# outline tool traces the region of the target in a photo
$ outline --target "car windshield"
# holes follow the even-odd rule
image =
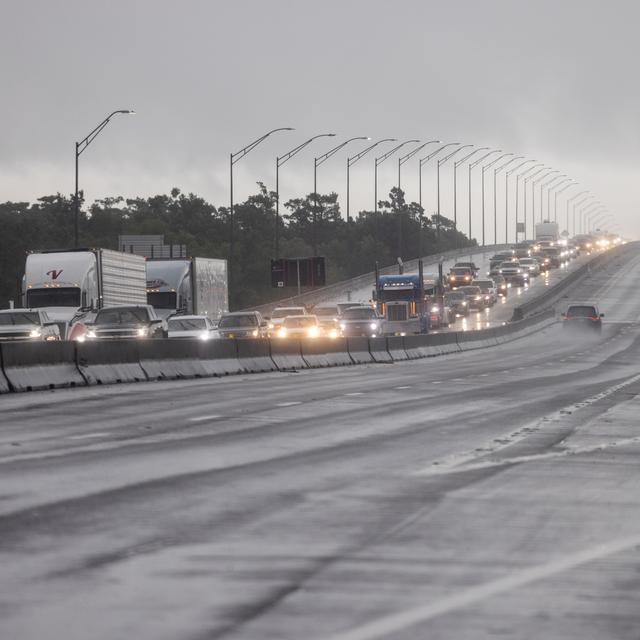
[[[504,261],[506,262],[502,262],[501,267],[502,268],[517,268],[520,264],[516,261]]]
[[[206,320],[203,318],[183,318],[179,319],[172,319],[168,321],[168,329],[171,331],[178,331],[201,330],[207,329]]]
[[[295,307],[293,308],[278,308],[273,311],[271,315],[272,318],[284,318],[288,316],[296,315],[300,315],[304,314],[304,308]]]
[[[238,327],[253,327],[259,325],[256,316],[249,314],[238,315],[231,315],[223,316],[220,321],[218,326],[221,328]]]
[[[317,324],[317,320],[315,316],[291,316],[284,319],[284,326],[287,328],[306,328],[314,326]]]
[[[331,317],[336,317],[338,314],[338,309],[335,307],[316,307],[313,311],[316,316]]]
[[[21,325],[33,324],[38,325],[40,324],[39,316],[38,313],[30,312],[13,312],[9,313],[0,313],[0,326]]]
[[[95,324],[100,325],[125,324],[133,324],[146,323],[150,320],[146,309],[142,308],[108,308],[102,310],[96,315]]]
[[[352,308],[347,310],[343,314],[343,319],[352,320],[358,320],[375,319],[377,316],[375,310],[371,308]]]
[[[566,314],[570,316],[581,317],[593,317],[597,315],[595,307],[587,305],[583,305],[579,306],[570,306]]]
[[[466,268],[453,268],[451,271],[452,275],[469,275],[470,273],[470,269]]]

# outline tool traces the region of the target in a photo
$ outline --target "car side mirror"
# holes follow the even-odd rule
[[[162,319],[155,318],[157,319],[153,319],[149,322],[152,324],[162,324]]]
[[[602,312],[600,315],[600,318],[604,318],[605,316],[604,312],[603,314]]]
[[[55,322],[50,321],[48,322],[43,323],[43,324],[44,327],[57,326],[57,323]]]

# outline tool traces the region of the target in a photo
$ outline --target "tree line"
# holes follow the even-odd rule
[[[388,200],[380,201],[378,212],[362,211],[348,222],[342,217],[336,193],[308,195],[287,201],[278,221],[279,257],[326,256],[327,283],[335,282],[373,270],[376,261],[382,266],[392,264],[400,257],[405,260],[454,248],[477,244],[454,228],[453,222],[442,215],[438,226],[435,216],[425,216],[417,202],[406,203],[403,190],[392,188]],[[86,208],[81,201],[79,228],[80,246],[117,249],[118,235],[133,234],[164,234],[166,243],[186,245],[190,256],[228,258],[230,231],[229,207],[217,207],[194,194],[185,194],[175,187],[169,194],[135,198],[111,197],[96,201]],[[5,202],[0,205],[0,307],[5,308],[12,299],[18,307],[26,253],[30,251],[72,248],[74,233],[74,197],[58,194],[39,198],[36,202]],[[261,304],[291,293],[271,288],[270,260],[275,257],[276,194],[258,182],[258,192],[234,206],[234,265],[233,286],[230,292],[230,307],[236,309]]]

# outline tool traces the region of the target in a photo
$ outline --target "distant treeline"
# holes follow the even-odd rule
[[[376,259],[382,265],[392,264],[400,256],[405,260],[417,257],[420,246],[423,255],[474,244],[464,234],[454,231],[452,221],[441,216],[438,236],[434,217],[420,216],[421,210],[417,203],[405,203],[403,191],[393,188],[388,201],[380,201],[378,215],[371,211],[362,211],[348,223],[342,217],[335,193],[289,200],[281,208],[279,227],[279,257],[302,257],[316,254],[326,257],[328,284],[373,270]],[[114,197],[96,201],[88,209],[81,207],[79,230],[81,246],[117,249],[117,236],[127,234],[164,234],[166,243],[186,245],[190,256],[229,258],[229,207],[216,207],[194,194],[185,195],[175,188],[167,195],[128,199]],[[74,215],[73,198],[59,194],[40,198],[35,203],[9,202],[0,205],[0,307],[5,308],[11,298],[18,304],[26,252],[30,250],[72,248],[74,235]],[[270,259],[274,257],[276,196],[259,183],[259,193],[234,206],[234,285],[230,293],[231,308],[241,308],[267,302],[283,295],[283,291],[270,288]]]

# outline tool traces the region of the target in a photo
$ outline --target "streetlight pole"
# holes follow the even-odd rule
[[[482,147],[472,151],[460,160],[454,162],[453,180],[454,194],[454,230],[456,233],[455,238],[457,247],[457,171],[458,167],[468,160],[474,155],[482,151],[489,150],[489,147]],[[471,241],[471,210],[469,206],[469,241]]]
[[[580,197],[589,193],[588,189],[581,192],[567,199],[566,206],[566,230],[569,231],[569,212],[570,204],[575,200]],[[572,236],[576,236],[575,221],[574,217],[573,224],[573,229]]]
[[[534,159],[526,160],[510,170],[506,172],[505,187],[505,243],[508,243],[508,206],[509,202],[508,193],[508,183],[510,175],[524,166],[537,161]],[[515,221],[515,242],[517,245],[518,239],[518,233],[517,229],[518,219],[518,187],[519,175],[516,173],[516,205],[515,212],[516,210]]]
[[[532,220],[534,227],[534,240],[535,238],[535,215],[536,217],[535,208],[535,192],[537,184],[539,183],[551,175],[553,175],[560,172],[557,170],[550,170],[541,175],[537,180],[532,180]],[[541,216],[540,220],[542,223],[542,202],[541,205]]]
[[[574,203],[573,208],[573,223],[574,229],[576,225],[575,221],[576,217],[576,210],[580,209],[579,218],[579,225],[580,233],[583,233],[583,226],[581,210],[587,201],[595,199],[595,195],[591,194],[578,202]],[[591,204],[602,205],[598,200]],[[588,207],[592,205],[586,205]]]
[[[527,195],[526,191],[527,175],[536,169],[542,170],[541,167],[545,167],[543,163],[539,163],[516,175],[516,206],[515,210],[516,224],[516,243],[517,245],[518,236],[517,227],[518,223],[519,193],[519,184],[520,178],[524,178],[523,189],[523,223],[524,227],[523,240],[526,240],[527,233],[526,232],[526,221],[527,223],[526,208]],[[531,175],[536,175],[537,172],[533,174]]]
[[[417,154],[421,150],[428,145],[433,144],[439,144],[442,142],[439,140],[433,140],[424,143],[413,150],[407,154],[398,158],[398,189],[401,189],[401,168],[406,162]]]
[[[568,189],[572,187],[576,186],[580,183],[572,180],[561,189],[555,190],[562,185],[558,185],[552,189],[555,191],[554,196],[554,222],[558,223],[557,222],[557,211],[558,197]],[[566,231],[568,232],[568,228]]]
[[[290,150],[282,156],[276,158],[276,221],[275,244],[275,253],[277,259],[279,256],[279,169],[287,162],[316,139],[323,137],[333,137],[337,134],[331,133],[327,133],[314,136]],[[314,256],[318,253],[316,252],[315,229],[315,222],[316,212],[314,207],[313,217],[314,223],[312,227],[312,243]]]
[[[548,221],[551,221],[551,193],[562,186],[569,182],[570,184],[574,180],[566,176],[566,174],[561,175],[563,176],[558,176],[556,180],[561,180],[555,184],[548,186],[547,193],[547,217]],[[556,220],[553,221],[556,222]]]
[[[472,170],[490,156],[497,153],[502,153],[502,150],[493,150],[469,164],[468,187],[468,206],[469,228],[469,238],[471,241],[472,229]],[[484,246],[484,179],[482,182],[482,241]]]
[[[350,168],[370,151],[377,146],[385,142],[394,142],[398,140],[394,138],[386,138],[378,141],[366,148],[362,151],[354,156],[347,158],[346,185],[347,195],[347,223],[350,223]]]
[[[526,177],[524,180],[523,188],[524,190],[524,210],[525,238],[526,240],[527,232],[526,230],[527,226],[527,185],[528,181],[532,181],[532,232],[535,225],[535,183],[534,178],[544,171],[550,169],[550,167],[543,166],[531,175]]]
[[[493,186],[493,194],[494,216],[494,244],[498,245],[497,240],[497,174],[504,169],[509,165],[518,160],[524,158],[524,156],[516,156],[499,166],[494,169]],[[508,199],[508,190],[506,193],[506,199]],[[508,243],[508,238],[505,238],[505,243]]]
[[[314,223],[313,235],[315,239],[316,233],[315,229],[316,221],[316,215],[315,211],[318,207],[317,175],[317,168],[351,142],[359,140],[370,140],[370,138],[365,136],[358,137],[353,137],[336,146],[320,156],[314,158],[314,184],[313,188],[314,194]],[[315,256],[315,249],[314,254]],[[314,241],[315,246],[315,240]]]
[[[379,230],[378,207],[378,199],[377,195],[378,191],[378,167],[393,154],[405,145],[413,143],[419,143],[421,140],[412,139],[400,143],[390,150],[374,160],[374,208],[375,230],[376,237],[375,238],[376,244],[375,251],[377,256],[379,241]]]
[[[283,127],[274,129],[266,133],[235,153],[230,153],[230,184],[229,231],[229,250],[228,273],[229,287],[233,292],[233,273],[234,245],[234,200],[233,177],[233,169],[234,165],[267,138],[274,133],[281,131],[293,131],[294,129],[290,127]],[[277,238],[278,220],[276,217],[276,236]]]
[[[540,218],[540,222],[544,222],[543,192],[544,188],[565,177],[566,177],[566,174],[562,174],[549,179],[545,182],[541,183],[540,188],[540,212],[541,216]],[[547,217],[549,216],[549,212],[550,198],[548,197]]]
[[[79,243],[79,157],[107,125],[115,115],[120,114],[135,115],[136,112],[132,110],[116,110],[111,113],[84,138],[80,141],[75,143],[75,184],[74,207],[74,247],[78,249]]]
[[[464,149],[473,147],[473,144],[466,144],[458,147],[443,158],[437,160],[437,208],[436,231],[436,237],[439,242],[440,235],[440,222],[441,218],[440,199],[440,167],[446,163],[449,159]],[[454,204],[455,202],[455,187],[454,189]],[[455,168],[454,170],[454,179],[455,177]]]
[[[422,251],[422,233],[424,210],[422,202],[423,199],[422,194],[422,168],[427,162],[448,147],[461,145],[457,142],[455,143],[447,143],[430,154],[423,158],[419,159],[419,226],[420,230],[419,237],[418,251],[419,257],[421,257]]]
[[[497,163],[504,158],[515,155],[512,153],[505,153],[482,167],[482,228],[483,246],[485,246],[485,179],[485,172]],[[494,202],[495,200],[495,191],[494,193]]]

